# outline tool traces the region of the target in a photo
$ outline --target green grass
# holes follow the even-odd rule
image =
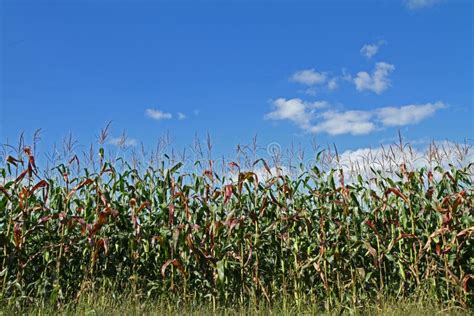
[[[368,305],[342,305],[334,306],[329,309],[324,307],[324,303],[309,300],[302,304],[296,304],[295,300],[277,301],[269,305],[264,301],[254,304],[216,306],[208,302],[179,302],[167,300],[144,299],[131,295],[122,294],[118,295],[108,292],[99,291],[85,295],[78,301],[60,305],[48,304],[40,306],[32,305],[28,307],[11,305],[0,307],[0,315],[11,315],[20,313],[31,315],[162,315],[288,315],[339,315],[343,314],[358,315],[398,315],[402,316],[413,315],[466,315],[474,311],[470,309],[463,308],[454,303],[444,304],[430,300],[389,298],[385,297],[376,299]]]

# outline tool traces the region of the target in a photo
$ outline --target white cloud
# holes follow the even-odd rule
[[[343,171],[345,175],[345,180],[346,184],[352,183],[356,181],[359,174],[363,179],[367,180],[376,176],[373,171],[381,171],[383,175],[388,175],[400,170],[400,164],[405,163],[410,168],[423,166],[424,162],[422,161],[423,153],[415,148],[407,149],[406,146],[404,150],[397,146],[391,144],[373,148],[360,148],[353,150],[347,150],[339,155],[339,162],[333,162],[334,167],[339,166]]]
[[[295,73],[290,77],[290,81],[296,82],[302,84],[310,86],[315,85],[322,84],[326,82],[327,77],[326,73],[320,72],[315,71],[315,69],[305,69],[307,70],[302,70]]]
[[[386,42],[383,41],[379,41],[376,43],[370,44],[366,44],[361,48],[360,52],[361,54],[369,59],[377,54],[380,47],[381,46]]]
[[[362,55],[363,55],[370,59],[372,57],[378,52],[379,46],[375,44],[365,44],[361,49],[360,51]]]
[[[308,95],[314,96],[321,91],[334,90],[338,88],[338,80],[341,79],[337,76],[331,76],[326,72],[318,72],[313,68],[299,71],[293,74],[289,79],[290,81],[299,83],[308,86],[308,88],[298,92],[302,92]]]
[[[438,180],[443,177],[443,172],[435,171],[434,167],[439,166],[449,170],[450,165],[464,167],[474,162],[474,147],[468,143],[456,143],[445,141],[419,144],[419,141],[404,142],[404,146],[399,146],[398,142],[382,144],[373,148],[367,147],[358,148],[351,150],[340,151],[337,157],[335,152],[330,150],[324,151],[322,159],[317,162],[312,158],[305,161],[305,165],[311,169],[316,164],[324,170],[337,169],[342,169],[344,176],[344,184],[352,184],[358,181],[358,176],[361,176],[363,180],[368,181],[372,189],[379,192],[380,188],[371,179],[378,177],[379,172],[384,176],[397,177],[401,169],[401,164],[405,164],[407,171],[418,169],[425,167],[433,172],[434,178]],[[300,170],[291,163],[287,164],[282,161],[272,163],[268,160],[270,173],[263,166],[258,165],[253,168],[244,168],[240,171],[236,168],[231,168],[226,175],[227,183],[234,183],[238,181],[239,172],[253,171],[260,182],[264,182],[276,176],[283,176],[296,177],[301,176]],[[333,174],[335,182],[339,182],[339,172]]]
[[[308,87],[310,88],[303,90],[305,91],[301,91],[308,95],[312,96],[316,96],[318,92],[318,91],[319,90],[314,87]]]
[[[290,99],[279,98],[272,102],[275,110],[265,115],[265,119],[276,120],[289,120],[295,123],[299,126],[304,129],[309,128],[311,120],[314,114],[314,110],[317,109],[323,108],[328,106],[328,103],[324,101],[311,102],[307,102],[302,100],[298,98]]]
[[[349,111],[343,112],[327,111],[319,115],[322,117],[323,121],[310,128],[310,131],[314,133],[325,132],[332,135],[348,134],[357,135],[361,135],[371,133],[375,128],[375,124],[370,121],[372,115],[370,112],[362,111]]]
[[[279,98],[273,102],[275,109],[271,112],[265,115],[265,119],[278,120],[289,120],[299,125],[300,126],[305,127],[309,125],[310,118],[308,116],[306,112],[306,107],[303,100],[297,98],[288,100],[283,98]]]
[[[336,78],[331,78],[328,82],[327,86],[329,90],[334,90],[338,88],[338,83]]]
[[[342,80],[352,82],[353,78],[352,80],[352,75],[344,68],[342,68],[342,74],[341,78]]]
[[[441,2],[441,0],[405,0],[404,2],[406,7],[411,10],[414,10],[426,8],[430,7],[436,4]]]
[[[293,99],[289,99],[279,98],[273,102],[274,110],[264,116],[265,119],[274,120],[288,120],[294,123],[301,129],[307,132],[314,133],[327,133],[331,135],[351,134],[354,135],[363,135],[385,127],[402,126],[416,124],[433,115],[436,111],[446,106],[441,102],[412,105],[407,105],[399,107],[383,107],[371,110],[358,111],[354,110],[343,111],[327,110],[331,105],[325,101],[307,102],[297,98]]]
[[[120,147],[132,147],[137,145],[138,143],[139,142],[135,139],[126,137],[124,134],[123,136],[119,137],[113,137],[109,140],[109,144]]]
[[[330,106],[329,102],[325,101],[317,101],[309,103],[308,102],[310,110],[311,109],[321,109],[326,108]]]
[[[430,103],[415,105],[408,105],[400,107],[385,107],[377,110],[377,116],[384,126],[401,126],[419,123],[426,118],[434,114],[437,110],[446,107],[442,102],[437,102],[435,103]]]
[[[186,119],[186,115],[180,112],[178,112],[177,115],[179,120],[183,120]]]
[[[465,166],[470,163],[474,162],[474,151],[472,146],[468,144],[462,144],[445,141],[433,142],[424,146],[414,146],[412,142],[407,143],[404,148],[394,144],[388,144],[373,148],[360,148],[353,150],[347,150],[339,155],[339,165],[343,170],[345,174],[349,176],[349,179],[356,180],[357,175],[362,175],[365,179],[375,176],[371,169],[378,171],[382,171],[382,174],[392,174],[396,171],[400,171],[400,165],[404,163],[408,170],[418,169],[424,167],[431,169],[438,165],[448,169],[450,164],[458,166]]]
[[[369,112],[361,111],[349,111],[345,112],[327,111],[317,114],[316,110],[329,107],[329,103],[325,101],[307,102],[297,98],[293,99],[289,99],[280,98],[272,102],[275,110],[265,115],[265,119],[276,120],[288,120],[294,123],[304,130],[313,133],[325,132],[334,135],[346,134],[349,133],[355,135],[367,134],[375,129],[374,123],[370,121],[373,114]],[[315,125],[311,122],[317,119],[321,121]]]
[[[160,110],[154,109],[149,109],[151,108],[147,109],[146,108],[145,115],[153,119],[158,120],[172,119],[172,115],[171,113],[167,113]]]
[[[391,72],[395,69],[394,65],[389,64],[384,62],[376,63],[375,70],[370,74],[364,71],[358,72],[356,78],[353,79],[355,84],[358,91],[363,91],[368,90],[373,92],[377,94],[380,94],[387,89],[390,85],[390,81],[388,77]]]

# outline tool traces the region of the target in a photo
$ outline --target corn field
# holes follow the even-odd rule
[[[278,173],[263,158],[254,161],[269,175],[263,180],[256,172],[244,170],[236,161],[226,165],[236,171],[234,177],[215,171],[211,160],[202,164],[203,168],[190,171],[166,159],[144,169],[135,168],[126,159],[107,157],[102,147],[98,152],[97,168],[82,168],[77,155],[43,172],[37,167],[33,149],[24,145],[16,155],[6,155],[0,167],[0,300],[1,304],[25,306],[45,302],[60,304],[77,300],[87,291],[102,288],[133,293],[137,297],[210,302],[214,304],[244,304],[250,302],[290,300],[299,304],[313,302],[327,309],[340,304],[360,305],[382,297],[424,297],[468,308],[473,308],[474,282],[474,208],[471,164],[412,168],[402,163],[390,176],[374,169],[371,177],[356,176],[349,181],[343,168],[321,168],[322,154],[317,155],[311,168],[303,168],[294,176]]]

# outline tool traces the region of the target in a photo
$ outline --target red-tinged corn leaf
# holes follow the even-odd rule
[[[444,249],[441,249],[441,254],[445,254],[449,253],[452,249],[452,246],[449,246]]]
[[[19,249],[23,248],[22,247],[22,225],[19,223],[15,223],[14,226],[14,231],[13,229],[14,234],[13,234],[15,246]]]
[[[286,183],[282,185],[279,188],[279,189],[282,193],[283,192],[284,195],[287,196],[292,194],[292,191],[289,186]]]
[[[474,234],[474,226],[470,227],[469,227],[465,229],[464,229],[456,235],[457,238],[462,237],[466,235],[469,235]]]
[[[262,204],[259,211],[260,216],[262,216],[268,205],[269,204],[268,199],[266,196],[263,199]]]
[[[368,219],[365,222],[365,224],[369,227],[379,236],[379,233],[376,228],[375,225],[372,220]]]
[[[240,174],[240,168],[239,164],[236,164],[238,163],[232,161],[231,163],[230,161],[229,165],[228,163],[229,167],[233,168],[237,168],[237,169]]]
[[[25,209],[27,205],[27,201],[30,195],[30,194],[29,190],[25,187],[22,187],[21,191],[19,194],[19,205],[22,210],[24,210]]]
[[[435,247],[436,254],[439,255],[441,254],[441,244],[439,243],[437,243]]]
[[[263,165],[265,170],[271,175],[272,175],[271,169],[270,168],[266,161],[263,159],[260,159],[256,160],[253,164],[254,167],[258,162],[262,162]]]
[[[0,185],[0,192],[1,192],[6,196],[8,200],[11,200],[11,197],[7,190],[3,187],[5,186]]]
[[[394,194],[402,199],[406,202],[408,203],[408,198],[401,192],[397,189],[395,188],[389,188],[385,191],[385,195],[387,196],[391,193]]]
[[[150,206],[150,202],[148,201],[144,201],[146,202],[143,202],[137,210],[137,214],[141,211],[146,208],[149,208]]]
[[[21,182],[25,176],[28,172],[28,170],[24,170],[15,180],[16,183]]]
[[[34,157],[30,155],[27,169],[29,177],[31,178],[33,174],[36,174],[36,170],[37,170]]]
[[[173,203],[171,203],[168,208],[168,222],[169,226],[173,226],[174,224],[174,215],[175,207]]]
[[[114,169],[111,165],[107,163],[108,164],[104,164],[100,172],[100,174],[101,176],[106,173],[108,173],[115,174],[115,170]]]
[[[182,274],[183,275],[185,275],[185,271],[181,263],[176,259],[171,259],[167,261],[166,261],[161,268],[161,274],[163,278],[165,278],[166,272],[167,267],[171,264],[179,270]]]
[[[340,169],[339,176],[340,184],[341,188],[345,188],[345,181],[343,169]],[[345,194],[345,191],[343,191],[343,194]]]
[[[212,200],[215,201],[220,197],[222,193],[219,191],[214,191],[212,195]]]
[[[16,166],[17,167],[19,163],[23,163],[23,161],[21,160],[19,160],[11,156],[8,156],[6,160],[7,162],[12,164]]]
[[[162,247],[164,245],[164,241],[162,237],[158,235],[151,237],[151,241],[152,247],[154,247],[156,242],[159,242]]]
[[[43,180],[39,181],[36,185],[34,185],[30,191],[30,194],[34,193],[37,190],[41,188],[48,187],[49,185],[47,181]]]
[[[39,219],[37,223],[40,225],[47,222],[54,217],[52,216],[54,215],[48,215],[46,216],[45,216]]]
[[[32,151],[30,147],[25,147],[24,149],[24,153],[28,156],[29,160],[29,163],[32,169],[36,169],[36,166],[34,157]]]
[[[203,174],[207,177],[212,181],[214,180],[214,178],[212,170],[205,170]]]
[[[465,276],[464,277],[462,280],[462,287],[465,293],[469,293],[470,292],[470,288],[469,284],[472,283],[474,283],[474,275],[473,274],[469,274]],[[472,286],[473,290],[474,288],[474,284]]]
[[[446,233],[450,231],[449,228],[445,227],[438,229],[429,236],[427,241],[423,249],[425,251],[429,249],[430,249],[431,243],[434,238],[438,236],[444,235]]]
[[[463,190],[457,194],[457,197],[454,202],[451,209],[451,212],[456,212],[456,211],[459,206],[463,201],[466,194],[466,190]]]
[[[374,263],[377,258],[377,252],[376,250],[370,243],[366,242],[364,243],[367,249],[368,253],[370,253],[370,254],[374,259]]]
[[[91,184],[95,182],[93,180],[88,178],[84,180],[80,183],[74,188],[70,191],[67,197],[68,201],[75,193],[76,192],[82,188]]]
[[[107,206],[108,204],[108,202],[105,196],[105,195],[100,192],[97,193],[100,195],[100,199],[103,205],[103,206]]]
[[[401,234],[396,238],[395,242],[397,242],[402,239],[415,239],[419,240],[419,238],[414,234],[403,233]]]
[[[434,190],[436,190],[432,187],[430,187],[427,191],[425,195],[427,199],[431,199],[433,196]]]
[[[448,172],[445,172],[443,176],[447,177],[454,183],[456,183],[456,181],[453,177],[450,172],[446,171]]]
[[[86,223],[84,219],[82,217],[76,216],[72,216],[68,224],[70,226],[75,225],[73,224],[77,223],[80,225],[81,229],[81,234],[84,235],[89,231],[91,230],[91,225]]]
[[[27,146],[23,148],[24,153],[28,156],[32,156],[32,151],[30,147]]]
[[[239,173],[238,180],[238,186],[239,192],[242,192],[242,187],[244,182],[248,180],[251,181],[252,181],[256,184],[258,183],[258,179],[257,175],[253,172],[241,172],[243,173]]]
[[[77,165],[80,166],[79,157],[78,159],[77,155],[74,155],[68,162],[69,166],[70,165],[74,162],[76,162]]]
[[[431,170],[430,170],[427,175],[428,177],[428,182],[430,185],[433,181],[433,174]]]
[[[446,212],[446,213],[442,215],[442,225],[444,226],[448,226],[452,221],[452,216],[450,212]]]
[[[109,252],[109,245],[107,237],[102,239],[99,239],[95,244],[95,249],[93,259],[95,262],[97,258],[98,258],[100,250],[103,249],[106,256],[108,256]]]
[[[233,218],[228,225],[229,228],[228,233],[230,235],[235,227],[244,221],[244,218],[240,218],[240,219]]]
[[[109,207],[108,207],[99,213],[99,215],[97,221],[93,224],[92,228],[89,233],[89,237],[94,235],[100,230],[102,226],[106,224],[109,216],[116,217],[118,216],[118,211]]]

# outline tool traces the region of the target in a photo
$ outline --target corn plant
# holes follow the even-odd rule
[[[473,307],[474,277],[474,210],[471,165],[411,169],[402,163],[390,176],[374,168],[371,177],[356,176],[349,182],[343,168],[322,168],[321,153],[312,165],[293,176],[277,173],[263,158],[254,161],[269,175],[264,181],[253,171],[244,171],[236,161],[228,165],[237,171],[235,178],[215,170],[211,161],[203,168],[188,173],[181,163],[171,164],[165,159],[140,169],[121,158],[107,159],[103,148],[99,148],[99,160],[93,169],[81,168],[77,155],[43,173],[37,166],[32,148],[24,147],[17,156],[8,155],[0,169],[0,301],[9,305],[28,305],[37,302],[58,304],[78,300],[89,290],[103,288],[130,292],[138,297],[210,302],[214,304],[285,301],[290,300],[298,305],[312,302],[328,309],[340,305],[359,305],[384,297],[408,298],[425,296],[440,302],[451,302],[463,307]]]

